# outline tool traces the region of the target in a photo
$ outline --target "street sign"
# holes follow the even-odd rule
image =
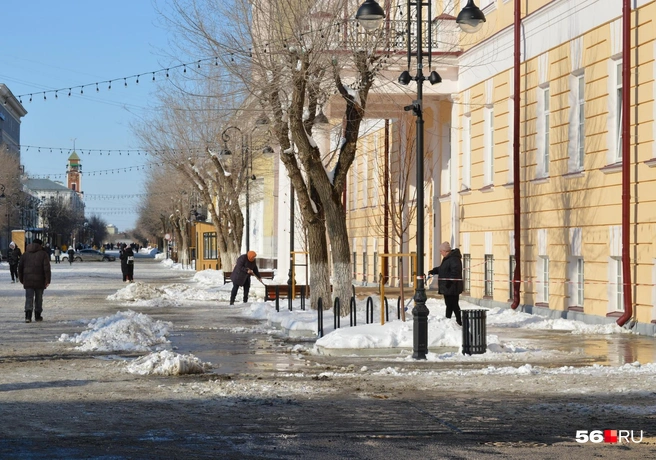
[[[164,237],[166,240],[170,240],[171,239],[171,235],[168,233],[167,234],[166,233]]]

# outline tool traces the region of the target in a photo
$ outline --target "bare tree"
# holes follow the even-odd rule
[[[271,131],[279,145],[281,156],[295,190],[307,235],[312,279],[311,304],[316,307],[318,298],[322,297],[327,308],[331,305],[330,278],[326,233],[330,238],[332,258],[334,293],[346,305],[351,294],[351,264],[345,212],[341,200],[348,172],[355,155],[360,125],[365,113],[366,101],[382,57],[368,51],[375,48],[375,43],[365,41],[363,32],[352,40],[344,40],[345,24],[342,16],[349,17],[349,2],[338,0],[324,3],[306,0],[247,1],[237,0],[228,6],[218,0],[170,0],[174,13],[168,18],[181,39],[200,55],[214,55],[249,92],[245,106],[258,105],[265,109],[271,121]],[[325,161],[313,136],[316,130],[315,121],[321,107],[327,105],[332,97],[338,98],[343,109],[341,140],[331,163]]]
[[[159,163],[163,162],[179,172],[200,202],[208,209],[210,219],[216,229],[221,265],[230,268],[240,253],[243,234],[244,222],[240,199],[246,182],[251,174],[249,166],[260,151],[250,148],[253,128],[227,126],[225,111],[226,99],[230,99],[231,95],[221,96],[223,89],[213,80],[217,76],[212,73],[195,82],[181,82],[173,92],[160,91],[161,110],[153,117],[134,130]]]

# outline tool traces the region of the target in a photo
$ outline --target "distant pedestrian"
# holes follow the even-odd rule
[[[438,275],[438,292],[443,295],[446,308],[446,318],[450,318],[454,312],[456,320],[458,325],[462,325],[461,312],[459,305],[459,294],[463,293],[462,266],[462,257],[459,249],[451,249],[449,242],[443,242],[440,246],[440,253],[443,258],[441,265],[430,270],[427,274]]]
[[[26,252],[20,260],[18,268],[18,273],[19,279],[25,290],[25,322],[29,324],[32,320],[32,312],[34,309],[35,321],[42,321],[42,313],[43,295],[44,291],[49,285],[51,281],[51,272],[50,257],[44,249],[40,239],[34,239],[32,243],[26,247]]]
[[[17,269],[22,255],[21,251],[13,241],[9,243],[9,248],[7,256],[7,260],[9,264],[12,283],[18,282],[18,274]]]
[[[73,246],[70,246],[67,251],[69,264],[72,265],[73,261],[74,261],[75,253]]]
[[[124,243],[122,248],[120,252],[121,268],[123,276],[123,282],[134,282],[133,276],[134,272],[134,253],[131,247],[128,246]]]
[[[60,263],[61,251],[62,250],[58,247],[60,246],[55,246],[54,253],[55,263]]]
[[[257,254],[253,251],[248,251],[248,253],[240,256],[237,261],[231,273],[231,280],[233,283],[230,300],[230,305],[234,305],[235,300],[240,286],[243,286],[244,290],[243,299],[245,304],[248,300],[248,296],[250,287],[250,279],[251,275],[255,275],[261,282],[261,277],[255,261]]]

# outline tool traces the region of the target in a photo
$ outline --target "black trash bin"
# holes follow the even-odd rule
[[[486,341],[486,310],[480,309],[475,310],[462,310],[462,353],[471,355],[474,354],[484,354],[487,348]]]

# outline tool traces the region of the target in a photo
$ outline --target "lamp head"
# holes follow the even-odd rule
[[[398,78],[398,82],[403,85],[406,86],[409,84],[412,79],[408,70],[402,72],[402,73]]]
[[[433,85],[443,82],[441,77],[436,71],[432,71],[430,74],[428,79],[432,86]]]
[[[456,23],[460,26],[461,30],[466,33],[474,33],[480,30],[486,20],[484,13],[475,5],[474,0],[468,0],[466,6],[461,10],[456,19]]]
[[[365,2],[359,7],[355,17],[367,32],[371,32],[379,28],[385,17],[384,9],[374,0],[365,0]]]

